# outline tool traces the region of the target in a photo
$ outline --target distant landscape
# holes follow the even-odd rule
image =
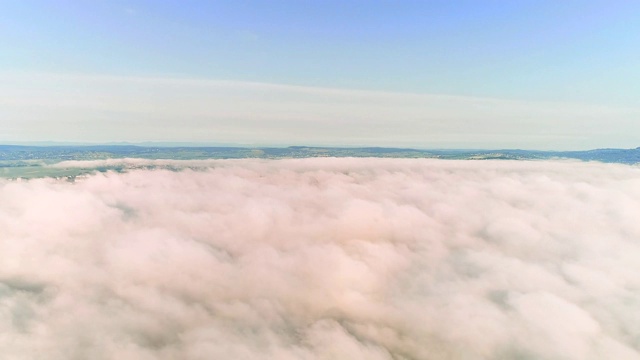
[[[276,147],[157,147],[126,145],[58,146],[40,146],[0,145],[0,177],[11,178],[28,178],[48,176],[75,176],[88,172],[88,170],[75,167],[69,169],[63,166],[51,167],[47,166],[65,161],[78,161],[135,158],[140,159],[196,160],[209,159],[239,159],[248,158],[271,159],[335,157],[420,158],[428,158],[458,160],[528,160],[573,159],[584,161],[596,161],[609,163],[635,164],[640,163],[640,147],[633,149],[600,149],[581,151],[543,151],[508,149],[495,150],[443,149],[426,150],[422,149],[371,147],[308,147],[304,146]],[[122,170],[122,165],[98,167],[97,171],[118,170]],[[93,167],[90,171],[96,171]]]

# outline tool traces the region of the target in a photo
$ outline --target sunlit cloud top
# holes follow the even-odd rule
[[[71,359],[264,359],[277,360],[376,359],[504,359],[639,360],[640,222],[640,168],[623,165],[571,162],[485,161],[450,161],[426,159],[354,159],[318,158],[269,161],[252,159],[207,161],[197,172],[189,169],[194,162],[171,161],[177,171],[136,169],[123,173],[100,173],[71,181],[48,178],[18,181],[0,180],[0,347],[6,359]],[[102,166],[100,162],[77,162],[76,166]]]

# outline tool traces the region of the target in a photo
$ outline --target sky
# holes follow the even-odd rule
[[[0,1],[0,143],[55,141],[93,142],[140,141],[219,143],[266,145],[371,145],[434,148],[489,148],[580,149],[603,147],[636,147],[640,145],[640,3],[631,1],[171,1]]]

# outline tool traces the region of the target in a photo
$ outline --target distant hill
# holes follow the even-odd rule
[[[6,162],[2,166],[10,166],[7,162],[40,160],[47,163],[52,163],[68,160],[88,160],[118,158],[172,159],[221,159],[244,158],[266,158],[270,159],[320,157],[368,157],[413,158],[470,159],[480,160],[487,159],[536,160],[560,158],[614,163],[633,164],[640,163],[640,148],[630,149],[599,149],[583,151],[537,151],[512,149],[490,150],[425,150],[406,148],[365,147],[357,148],[335,147],[309,147],[303,146],[279,147],[198,147],[176,146],[169,147],[157,146],[115,145],[108,144],[82,146],[72,145],[42,146],[0,145],[0,161]]]

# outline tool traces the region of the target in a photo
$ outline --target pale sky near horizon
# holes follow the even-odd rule
[[[370,145],[433,148],[488,148],[575,149],[640,146],[640,2],[620,1],[230,1],[223,2],[205,1],[0,1],[0,143],[52,141],[88,142],[143,141],[225,143],[272,145]]]

